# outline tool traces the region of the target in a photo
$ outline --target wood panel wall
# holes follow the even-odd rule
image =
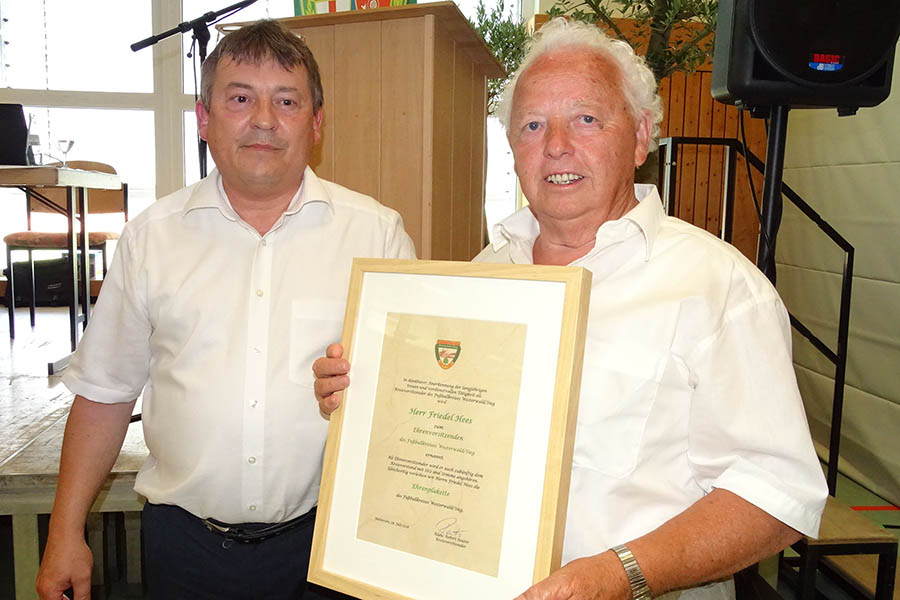
[[[710,89],[711,71],[707,67],[692,74],[676,73],[661,82],[659,90],[665,108],[660,137],[679,136],[729,138],[740,139],[740,119],[743,118],[747,144],[750,150],[765,161],[766,135],[764,120],[752,118],[745,112],[713,100]],[[725,149],[721,147],[686,145],[681,147],[678,158],[678,188],[675,194],[676,216],[719,236],[725,187]],[[759,224],[743,159],[739,157],[736,167],[735,194],[735,213],[733,229],[733,244],[755,263]],[[761,194],[763,178],[761,173],[752,170],[753,181],[758,199]]]
[[[425,79],[425,16],[417,19],[362,22],[302,28],[302,32],[319,63],[325,95],[323,138],[310,163],[320,176],[374,197],[402,213],[407,231],[416,242],[417,250],[422,254],[423,229],[421,140],[424,127],[423,97],[428,83]],[[406,49],[402,62],[384,48],[398,46]]]
[[[325,95],[323,137],[310,162],[319,175],[375,198],[403,215],[405,228],[415,243],[419,259],[470,260],[481,250],[484,227],[484,184],[486,165],[485,120],[488,77],[502,77],[505,72],[452,1],[426,4],[290,18],[281,20],[288,28],[303,35],[319,63]]]
[[[432,175],[431,186],[428,190],[431,205],[429,229],[431,240],[429,257],[420,253],[420,257],[441,260],[471,260],[483,247],[482,239],[485,228],[484,211],[484,183],[486,175],[486,130],[487,82],[483,74],[483,66],[472,60],[469,47],[464,43],[460,43],[446,27],[448,23],[435,19],[433,30],[433,46],[434,83],[431,88],[433,107],[429,114],[434,139],[426,146]]]

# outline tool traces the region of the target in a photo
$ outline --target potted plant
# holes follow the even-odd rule
[[[578,20],[602,26],[615,36],[629,43],[638,53],[643,55],[658,81],[678,71],[693,72],[712,56],[718,1],[713,0],[560,0],[548,12],[549,17],[565,15]],[[634,25],[625,29],[616,18],[629,19]]]
[[[483,0],[479,0],[474,21],[470,20],[471,23],[509,75],[513,73],[519,65],[525,54],[525,45],[529,38],[525,24],[519,19],[513,16],[512,11],[508,14],[504,14],[504,0],[497,0],[495,6],[488,11],[485,6]],[[508,79],[493,79],[488,81],[488,113],[492,115],[503,88]]]

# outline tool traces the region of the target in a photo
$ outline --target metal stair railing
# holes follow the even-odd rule
[[[790,321],[793,327],[833,364],[835,368],[830,436],[826,478],[830,495],[834,496],[836,488],[848,346],[851,291],[855,248],[788,185],[782,182],[782,193],[844,252],[837,338],[837,349],[833,350],[789,311]],[[735,138],[720,138],[675,136],[660,139],[659,144],[662,156],[659,165],[659,178],[664,208],[671,217],[675,215],[675,194],[678,166],[678,153],[681,146],[690,145],[722,146],[726,148],[724,170],[723,202],[719,235],[725,242],[732,243],[737,155],[741,155],[760,173],[764,172],[766,164]]]

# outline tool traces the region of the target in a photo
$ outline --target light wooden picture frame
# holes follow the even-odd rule
[[[354,259],[341,344],[351,365],[351,383],[338,410],[331,415],[308,580],[359,598],[440,600],[473,597],[513,598],[560,566],[590,292],[591,273],[582,268],[437,261]]]

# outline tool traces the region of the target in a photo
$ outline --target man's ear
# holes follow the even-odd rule
[[[641,115],[637,123],[636,133],[635,160],[635,168],[639,167],[646,161],[649,150],[650,141],[653,127],[653,117],[649,111],[644,110]]]
[[[198,129],[198,133],[201,139],[207,140],[207,129],[209,117],[209,112],[203,105],[202,100],[198,100],[195,106],[195,112],[197,120]]]
[[[321,138],[321,129],[323,121],[324,115],[324,111],[321,107],[318,112],[314,114],[313,126],[314,144],[318,144]]]

